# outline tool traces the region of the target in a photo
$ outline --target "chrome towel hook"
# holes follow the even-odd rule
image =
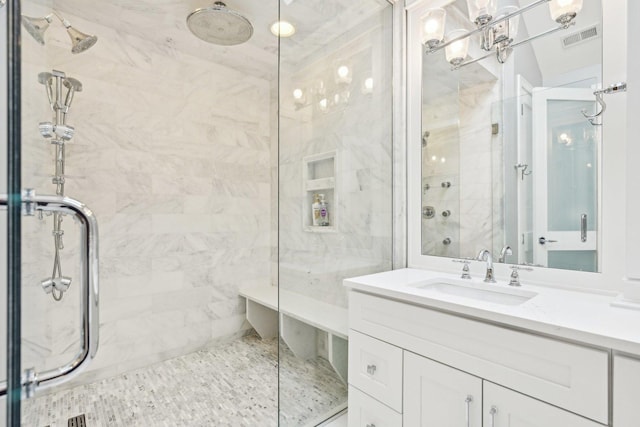
[[[602,115],[606,110],[607,107],[605,101],[604,103],[603,95],[607,94],[611,94],[620,92],[624,92],[627,90],[627,86],[626,82],[620,82],[610,85],[607,89],[598,90],[593,93],[596,97],[596,101],[601,106],[601,110],[592,115],[588,114],[586,109],[581,110],[584,117],[587,118],[590,123],[595,126],[599,126],[603,123],[595,120]]]

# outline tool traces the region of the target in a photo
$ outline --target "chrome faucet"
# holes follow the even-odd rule
[[[505,245],[502,249],[498,260],[499,263],[503,263],[506,261],[506,257],[509,256],[513,255],[513,252],[510,246],[509,245]]]
[[[489,250],[483,249],[477,255],[476,259],[480,261],[486,261],[487,265],[486,274],[483,282],[490,283],[496,283],[493,272],[493,261],[492,256]]]

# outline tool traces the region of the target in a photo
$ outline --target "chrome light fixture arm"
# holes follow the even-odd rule
[[[433,53],[446,47],[449,46],[457,41],[462,40],[475,34],[483,32],[499,23],[520,15],[527,11],[536,7],[542,4],[547,3],[552,0],[538,0],[523,7],[512,13],[498,17],[484,24],[479,26],[475,29],[471,30],[467,33],[459,36],[430,48],[426,48],[426,53]]]
[[[492,52],[477,58],[467,61],[461,63],[456,66],[452,66],[450,70],[455,70],[482,60],[491,56],[496,55],[500,63],[504,63],[511,50],[519,46],[530,42],[536,39],[544,37],[559,31],[564,30],[576,24],[574,20],[565,24],[562,24],[556,27],[515,43],[503,46],[498,46],[496,52]]]

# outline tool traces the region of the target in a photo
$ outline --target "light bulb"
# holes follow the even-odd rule
[[[321,111],[326,111],[328,106],[328,100],[325,98],[324,98],[320,100],[318,104]]]
[[[425,33],[429,34],[432,33],[436,32],[440,27],[440,25],[438,21],[434,19],[429,19],[425,22],[424,29]]]
[[[343,78],[347,77],[349,73],[349,71],[348,67],[343,65],[338,68],[338,75]]]
[[[294,99],[298,100],[302,99],[303,95],[303,91],[300,89],[298,88],[293,91],[293,95]]]

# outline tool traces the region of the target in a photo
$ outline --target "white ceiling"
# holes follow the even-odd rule
[[[255,76],[271,79],[277,77],[278,39],[269,32],[270,25],[278,19],[279,8],[283,18],[293,23],[297,29],[296,34],[282,43],[283,53],[289,58],[299,55],[308,56],[334,38],[339,36],[383,7],[389,7],[389,3],[383,0],[282,0],[279,5],[278,0],[226,0],[227,7],[243,14],[254,25],[254,34],[248,42],[234,46],[219,46],[207,43],[192,35],[186,26],[186,17],[193,10],[211,5],[213,1],[199,0],[32,0],[24,2],[23,13],[30,15],[29,9],[41,10],[45,7],[53,7],[61,12],[109,27],[121,32],[166,45],[183,52],[205,58]],[[82,27],[82,31],[96,33],[90,29]]]
[[[602,63],[602,37],[597,37],[577,45],[565,49],[560,42],[564,37],[592,26],[594,24],[600,24],[602,20],[602,11],[601,0],[584,0],[583,9],[575,19],[576,24],[568,29],[560,31],[532,42],[532,47],[544,81],[550,80],[569,72]],[[531,37],[557,26],[551,19],[548,6],[544,5],[524,13],[522,22]],[[519,0],[521,6],[531,3],[531,0]]]

